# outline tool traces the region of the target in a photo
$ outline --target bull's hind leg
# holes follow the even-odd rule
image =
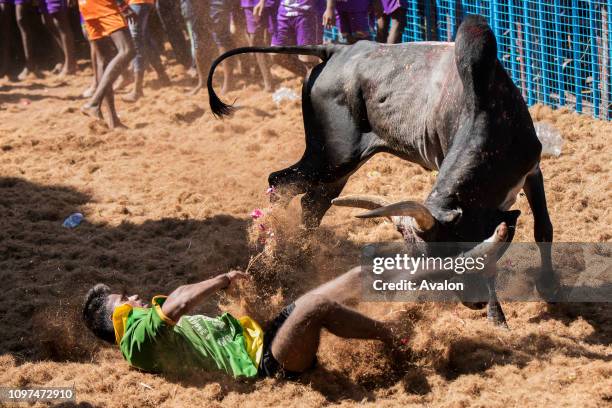
[[[270,174],[268,181],[270,186],[275,189],[276,200],[285,205],[296,195],[305,193],[301,200],[302,212],[302,222],[308,228],[316,228],[327,211],[331,206],[331,201],[339,196],[350,175],[359,165],[359,159],[344,162],[343,171],[335,172],[328,170],[333,167],[324,158],[324,154],[312,155],[305,155],[299,162],[285,169]]]
[[[539,247],[541,258],[541,271],[539,276],[536,280],[536,287],[541,296],[546,300],[550,301],[553,300],[560,287],[559,281],[553,269],[551,257],[551,245],[553,238],[553,228],[547,208],[543,179],[539,166],[538,166],[535,171],[527,176],[523,189],[526,195],[534,217],[534,237]]]
[[[495,284],[496,280],[494,276],[487,278],[487,286],[489,294],[489,300],[487,306],[487,319],[494,324],[501,327],[508,328],[505,316],[502,307],[497,298]]]
[[[349,176],[376,151],[378,144],[377,136],[372,133],[364,133],[354,124],[361,122],[353,118],[353,114],[347,106],[334,97],[338,85],[336,77],[325,78],[322,74],[324,63],[313,69],[303,88],[302,95],[302,106],[306,139],[305,153],[299,162],[283,170],[272,173],[269,177],[269,185],[275,188],[286,201],[295,195],[305,193],[302,201],[303,223],[310,228],[318,226],[322,218],[331,205],[331,201],[339,195]]]

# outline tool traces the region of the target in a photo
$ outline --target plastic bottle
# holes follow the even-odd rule
[[[83,214],[79,213],[74,213],[69,216],[69,217],[65,219],[62,225],[66,228],[71,228],[69,229],[75,228],[81,223],[84,218]]]
[[[279,106],[281,102],[286,101],[284,100],[291,101],[300,99],[300,98],[296,93],[294,90],[284,87],[282,87],[277,90],[274,93],[272,97],[277,106]]]
[[[544,156],[548,155],[550,156],[559,157],[561,153],[563,144],[563,139],[559,131],[550,124],[545,122],[535,122],[534,125],[538,138],[542,145],[542,151],[541,155]]]

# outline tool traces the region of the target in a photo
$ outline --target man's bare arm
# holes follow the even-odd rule
[[[194,307],[208,297],[221,289],[227,288],[233,280],[247,277],[243,272],[234,271],[229,272],[198,283],[180,286],[171,293],[162,305],[162,312],[170,319],[176,322],[183,315],[190,311]]]

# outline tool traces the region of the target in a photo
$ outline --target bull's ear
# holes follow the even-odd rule
[[[427,207],[420,203],[413,201],[404,201],[384,206],[356,216],[360,218],[388,217],[405,216],[414,218],[420,230],[425,231],[430,230],[435,225],[436,220]]]

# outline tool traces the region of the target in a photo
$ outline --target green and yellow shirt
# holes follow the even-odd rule
[[[182,372],[187,369],[201,369],[207,371],[221,370],[235,377],[256,377],[263,347],[263,331],[256,322],[248,317],[237,319],[227,312],[215,318],[200,315],[182,316],[178,322],[173,321],[164,315],[161,307],[167,297],[157,296],[152,299],[152,308],[133,308],[129,305],[125,304],[116,308],[113,315],[116,338],[124,358],[134,367],[151,372]]]

